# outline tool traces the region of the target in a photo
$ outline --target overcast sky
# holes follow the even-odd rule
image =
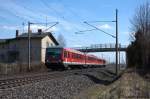
[[[27,31],[27,22],[29,21],[34,23],[41,22],[45,23],[47,19],[47,22],[59,22],[59,24],[49,30],[49,31],[53,31],[54,36],[57,38],[57,37],[60,33],[65,37],[67,44],[68,47],[88,46],[92,44],[114,43],[115,43],[115,39],[101,32],[96,30],[94,31],[85,32],[81,34],[77,34],[74,32],[76,32],[84,30],[94,29],[93,28],[83,23],[85,21],[111,21],[115,20],[115,9],[117,8],[119,12],[118,14],[119,16],[119,43],[125,45],[129,44],[129,33],[133,31],[131,31],[131,25],[130,20],[133,16],[135,12],[135,9],[141,4],[150,0],[0,0],[0,20],[1,18],[0,27],[0,39],[8,38],[12,38],[15,37],[15,29],[19,29],[22,34],[23,28],[23,23],[25,24],[24,27],[24,31]],[[113,35],[115,35],[115,24],[113,23],[100,23],[96,22],[98,23],[89,23]],[[46,25],[36,25],[36,24],[31,26],[31,30],[35,31],[39,28],[45,29]],[[51,23],[46,26],[48,27],[54,24],[55,23]]]

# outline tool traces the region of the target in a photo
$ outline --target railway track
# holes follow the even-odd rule
[[[35,74],[31,75],[33,74],[26,76],[18,77],[5,79],[1,79],[0,82],[0,89],[5,89],[17,87],[29,84],[36,83],[42,81],[53,79],[55,79],[71,75],[83,73],[84,71],[84,73],[92,70],[84,69],[83,69],[81,70],[71,70],[63,71],[59,72],[61,71],[56,71],[42,74],[38,74],[34,75]]]
[[[0,90],[11,88],[13,88],[23,86],[29,84],[35,83],[47,80],[56,79],[67,76],[80,74],[84,74],[88,72],[95,71],[101,72],[107,74],[105,75],[110,75],[109,73],[104,70],[106,69],[101,68],[100,67],[98,71],[96,67],[95,69],[91,68],[93,69],[80,69],[74,70],[58,71],[49,72],[42,74],[35,74],[31,75],[33,74],[27,76],[17,77],[5,79],[1,79],[0,82]]]
[[[0,89],[5,89],[15,87],[24,85],[36,82],[42,81],[43,80],[48,79],[48,75],[42,75],[44,76],[40,75],[42,76],[38,76],[26,77],[18,78],[10,79],[0,80]]]

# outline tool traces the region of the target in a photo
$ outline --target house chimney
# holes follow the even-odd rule
[[[19,30],[16,30],[16,37],[20,36],[19,35]]]
[[[42,34],[42,29],[38,29],[38,34]]]

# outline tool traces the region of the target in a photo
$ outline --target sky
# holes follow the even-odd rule
[[[86,32],[78,32],[81,31],[87,30],[94,29],[83,22],[85,21],[88,22],[93,25],[111,34],[111,35],[115,35],[115,23],[107,22],[91,22],[94,21],[114,21],[115,19],[115,10],[117,7],[118,11],[118,24],[119,38],[119,42],[123,45],[128,45],[130,42],[129,37],[129,33],[134,32],[130,30],[132,27],[130,21],[135,13],[135,9],[140,5],[150,0],[0,0],[1,1],[0,6],[0,17],[1,21],[0,24],[0,39],[10,38],[14,38],[15,36],[15,31],[17,28],[20,32],[20,34],[27,31],[27,22],[29,21],[33,23],[45,23],[43,24],[35,24],[31,25],[31,30],[36,32],[39,28],[44,30],[49,27],[55,24],[55,22],[59,22],[60,23],[50,29],[47,31],[51,31],[56,38],[57,38],[59,34],[63,35],[66,41],[67,47],[74,47],[89,46],[93,44],[115,43],[115,39],[112,37],[104,33],[97,30],[90,31]],[[47,21],[47,26],[46,24]]]

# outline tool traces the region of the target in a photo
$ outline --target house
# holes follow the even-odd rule
[[[0,62],[9,63],[13,63],[17,62],[22,63],[27,63],[28,61],[28,33],[23,33],[20,35],[18,35],[20,31],[16,30],[16,36],[15,38],[7,39],[0,39]],[[42,32],[42,31],[40,28],[37,33],[32,33],[30,34],[31,38],[30,43],[31,41],[30,46],[31,50],[30,51],[31,55],[30,60],[31,58],[31,63],[44,63],[45,59],[45,56],[46,48],[52,46],[57,46],[58,44],[57,40],[56,40],[52,34],[53,33],[47,32]]]

